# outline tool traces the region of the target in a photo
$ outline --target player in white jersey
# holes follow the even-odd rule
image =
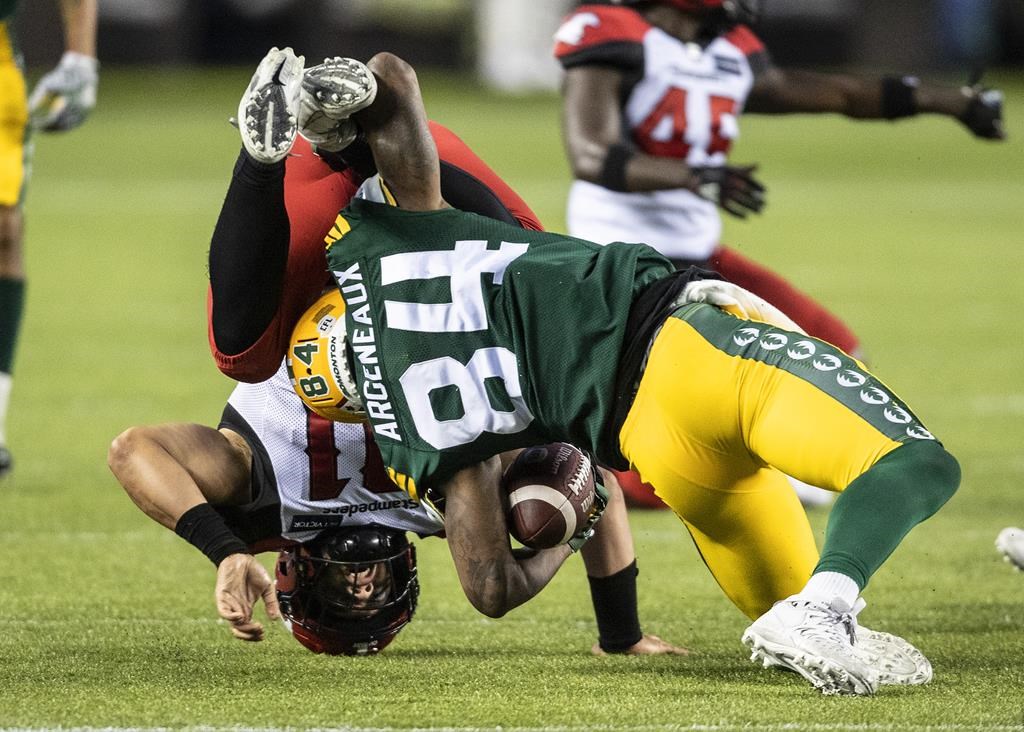
[[[253,619],[253,607],[261,597],[272,620],[283,614],[297,640],[313,651],[335,654],[368,654],[382,650],[413,617],[418,591],[414,548],[406,541],[406,531],[423,537],[439,534],[444,520],[426,504],[412,499],[389,479],[367,425],[332,422],[307,410],[296,394],[283,365],[271,379],[257,384],[239,383],[230,396],[217,429],[197,424],[177,423],[129,428],[113,441],[107,458],[110,468],[133,501],[151,518],[184,537],[219,567],[215,595],[218,611],[239,639],[256,641],[264,637],[262,624]],[[681,653],[685,651],[640,631],[634,590],[610,606],[600,601],[592,582],[592,592],[601,640],[594,650],[635,654]],[[626,519],[621,499],[613,501],[612,516],[582,552],[588,571],[594,571],[606,557],[627,566],[630,587],[635,573],[630,534],[611,531]],[[277,595],[268,573],[252,554],[284,548],[277,564]]]
[[[566,70],[563,88],[565,144],[574,176],[567,209],[568,233],[594,242],[639,241],[651,245],[679,266],[695,264],[718,271],[727,279],[773,303],[811,334],[859,357],[860,347],[856,335],[843,321],[781,277],[720,243],[722,224],[717,207],[738,218],[762,211],[764,187],[753,177],[755,166],[733,166],[727,161],[732,143],[738,138],[740,113],[837,113],[859,119],[896,119],[922,113],[943,114],[960,120],[976,137],[1003,139],[1001,93],[975,87],[956,89],[922,83],[913,77],[886,77],[880,80],[782,69],[772,63],[768,50],[747,24],[757,19],[757,0],[621,0],[612,4],[583,4],[566,18],[556,34],[555,55]],[[664,507],[632,474],[619,477],[631,506]],[[794,481],[802,501],[808,506],[831,502],[832,495]]]
[[[721,221],[716,206],[739,218],[763,209],[765,188],[753,178],[754,166],[733,166],[728,163],[730,147],[739,134],[740,113],[835,113],[858,119],[895,119],[926,113],[946,115],[962,122],[975,136],[994,140],[1003,139],[1001,93],[976,87],[950,88],[923,83],[913,77],[859,78],[847,75],[785,70],[773,64],[764,44],[747,25],[757,19],[757,0],[620,0],[612,4],[582,5],[566,18],[556,35],[555,55],[566,70],[563,90],[565,143],[575,179],[570,195],[567,215],[570,234],[598,242],[643,241],[679,264],[708,265],[733,282],[769,300],[809,332],[857,356],[857,339],[841,321],[771,272],[721,245]]]

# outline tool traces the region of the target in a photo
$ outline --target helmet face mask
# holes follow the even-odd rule
[[[277,563],[277,590],[282,612],[297,640],[312,651],[334,655],[366,655],[379,652],[411,621],[417,604],[419,590],[414,546],[408,542],[403,532],[374,525],[368,525],[331,532],[313,542],[282,552]]]
[[[348,340],[345,325],[345,306],[339,290],[332,289],[321,296],[299,319],[293,330],[286,359],[286,365],[293,388],[308,408],[315,413],[331,421],[352,422],[365,421],[366,416],[348,360]]]

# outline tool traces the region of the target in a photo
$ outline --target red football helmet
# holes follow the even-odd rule
[[[724,14],[726,20],[732,23],[752,24],[756,22],[760,15],[761,0],[612,0],[616,3],[626,5],[635,5],[647,2],[673,6],[681,10],[694,13],[712,11],[718,11]]]
[[[276,566],[277,594],[282,614],[296,639],[313,652],[334,655],[367,655],[377,653],[389,644],[414,615],[419,593],[415,549],[403,532],[376,525],[367,525],[327,532],[313,541],[281,552]]]

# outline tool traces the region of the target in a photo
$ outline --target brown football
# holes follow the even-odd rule
[[[519,542],[525,546],[537,549],[546,549],[565,543],[587,522],[595,498],[594,471],[590,458],[571,444],[557,442],[524,450],[507,469],[503,477],[503,487],[508,497],[508,523],[510,534]]]

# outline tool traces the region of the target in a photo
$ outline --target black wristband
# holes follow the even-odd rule
[[[197,548],[217,566],[230,554],[239,553],[248,553],[248,546],[230,530],[221,516],[210,503],[201,503],[186,511],[179,519],[175,527],[174,532]]]
[[[881,105],[883,117],[890,120],[917,115],[918,111],[916,96],[919,80],[912,76],[887,76],[882,79]]]
[[[600,175],[598,183],[602,186],[612,191],[627,192],[626,171],[626,166],[635,153],[632,147],[624,143],[616,143],[609,147]]]
[[[638,617],[636,579],[638,572],[635,560],[626,567],[613,575],[602,578],[588,577],[599,633],[599,645],[606,653],[617,653],[624,652],[642,639],[642,633]]]

